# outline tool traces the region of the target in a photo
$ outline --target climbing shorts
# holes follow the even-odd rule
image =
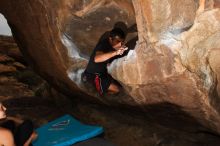
[[[106,73],[107,74],[93,73],[89,73],[85,71],[82,75],[82,81],[84,82],[88,82],[92,84],[96,87],[96,89],[100,95],[102,95],[107,92],[108,89],[110,85],[113,81],[113,79],[110,75]]]

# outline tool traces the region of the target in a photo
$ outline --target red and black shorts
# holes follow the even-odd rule
[[[97,73],[93,74],[94,73],[89,73],[85,71],[82,75],[82,79],[84,82],[88,82],[93,84],[96,88],[96,89],[100,95],[102,95],[107,92],[108,89],[110,85],[113,81],[113,79],[110,75],[106,73],[107,74],[101,74]]]

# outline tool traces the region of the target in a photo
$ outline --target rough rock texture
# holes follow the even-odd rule
[[[98,1],[99,0],[91,1],[78,1],[74,0],[62,1],[54,1],[50,2],[46,1],[40,1],[36,0],[32,1],[21,0],[17,1],[3,1],[0,2],[0,11],[6,18],[16,41],[27,61],[37,72],[52,84],[63,91],[67,94],[72,95],[81,93],[78,87],[69,77],[74,78],[78,69],[86,65],[87,61],[80,56],[84,54],[79,54],[78,49],[82,50],[89,48],[90,52],[104,30],[110,30],[116,22],[120,20],[126,23],[131,23],[133,18],[133,24],[135,20],[133,8],[131,1]],[[112,15],[112,10],[116,14]],[[102,15],[103,12],[106,15]]]
[[[11,37],[0,37],[0,71],[2,70],[1,65],[4,65],[9,67],[16,67],[16,70],[8,70],[8,72],[0,73],[0,102],[3,102],[7,109],[8,116],[14,116],[18,118],[25,119],[27,118],[33,120],[35,126],[37,127],[67,113],[72,115],[84,123],[98,125],[102,125],[105,130],[104,138],[118,146],[149,146],[162,145],[171,146],[175,145],[182,146],[201,146],[201,144],[205,145],[218,146],[220,145],[220,141],[219,137],[198,123],[197,120],[186,113],[180,110],[178,106],[166,104],[153,105],[148,107],[148,114],[145,114],[139,111],[132,110],[118,109],[106,106],[102,104],[97,104],[76,98],[67,98],[55,90],[29,68],[21,62],[16,60],[20,55],[18,48]],[[78,144],[85,145],[86,141]],[[90,139],[89,142],[94,141],[94,139]],[[177,116],[170,116],[175,114]],[[19,56],[15,56],[16,53]]]
[[[81,1],[75,0],[57,1],[35,0],[31,1],[23,0],[2,0],[0,3],[0,11],[7,19],[17,43],[28,62],[38,73],[65,94],[72,95],[81,95],[93,100],[100,100],[109,105],[130,105],[140,107],[147,111],[148,104],[155,104],[167,102],[180,106],[183,110],[189,113],[203,124],[212,129],[220,133],[220,110],[218,106],[220,89],[219,84],[219,61],[218,57],[220,45],[218,41],[220,37],[220,19],[219,0],[206,0],[205,11],[196,16],[196,11],[199,6],[199,0],[165,0],[161,1],[157,0],[116,0],[105,0],[101,1],[95,0]],[[122,84],[127,94],[120,95],[115,97],[109,97],[101,98],[86,89],[80,82],[80,74],[88,61],[84,58],[89,54],[102,33],[106,30],[110,30],[113,26],[119,20],[130,26],[134,25],[136,20],[138,32],[138,42],[135,48],[125,57],[114,62],[109,68],[112,76]],[[135,33],[128,36],[128,41],[136,35]]]
[[[145,3],[145,1],[133,1],[136,10],[139,40],[136,46],[136,49],[127,56],[114,62],[109,68],[113,76],[120,82],[135,101],[137,103],[141,106],[145,106],[150,103],[167,102],[179,105],[185,110],[189,112],[194,116],[198,118],[200,122],[220,132],[219,124],[220,120],[218,102],[219,104],[219,87],[218,82],[219,74],[219,60],[213,56],[219,54],[220,50],[219,48],[220,44],[219,40],[220,34],[220,9],[215,9],[207,10],[194,18],[192,26],[186,26],[188,21],[181,21],[181,25],[176,28],[175,26],[169,25],[172,29],[168,28],[166,23],[162,23],[173,19],[175,24],[175,18],[176,11],[172,11],[167,15],[168,20],[165,19],[160,21],[160,26],[157,28],[164,28],[157,31],[153,31],[157,23],[157,19],[154,19],[154,13],[145,13],[146,6],[152,11],[158,8],[152,3]],[[184,14],[183,16],[176,19],[184,20]],[[166,5],[170,6],[173,1],[167,1],[171,2]],[[189,10],[184,9],[186,13]],[[143,19],[148,21],[143,21]]]
[[[77,2],[73,2],[72,7],[72,15],[71,19],[65,26],[65,35],[68,35],[72,40],[74,44],[75,44],[81,55],[86,56],[90,55],[92,50],[96,44],[98,40],[103,33],[112,29],[115,24],[117,25],[117,23],[122,22],[129,26],[135,23],[134,10],[132,4],[130,0],[125,0],[105,1],[95,0],[91,1],[86,2],[81,1]]]

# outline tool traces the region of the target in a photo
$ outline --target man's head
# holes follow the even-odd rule
[[[118,49],[122,47],[124,43],[125,37],[125,33],[119,28],[116,28],[112,29],[109,35],[110,44],[111,44],[113,48]]]

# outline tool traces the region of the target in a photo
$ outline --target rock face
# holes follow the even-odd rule
[[[197,117],[198,120],[204,124],[209,123],[208,126],[219,130],[219,108],[217,103],[219,103],[219,88],[218,81],[219,77],[218,64],[220,63],[216,56],[219,55],[220,49],[219,50],[220,42],[218,41],[220,33],[220,13],[219,9],[214,9],[208,10],[197,16],[193,15],[192,14],[190,20],[188,15],[182,15],[182,17],[176,17],[175,13],[179,13],[177,10],[167,14],[167,18],[163,20],[158,24],[155,13],[148,13],[142,10],[149,9],[150,12],[154,12],[156,8],[152,2],[146,3],[142,1],[133,1],[137,15],[140,16],[137,20],[139,40],[134,51],[129,53],[131,54],[112,63],[109,69],[112,74],[124,87],[127,91],[139,105],[154,104],[160,102],[167,102],[179,105]],[[173,1],[165,1],[168,3],[164,7],[172,7]],[[167,22],[171,21],[173,18],[173,25],[167,25]],[[186,13],[191,8],[182,10]],[[195,20],[189,22],[194,16]],[[141,20],[142,16],[146,21]],[[195,7],[191,7],[192,12]],[[157,28],[161,28],[155,31],[153,31]],[[185,22],[182,20],[188,20]],[[214,53],[216,59],[214,59]]]
[[[220,133],[220,115],[219,103],[220,87],[219,83],[220,77],[220,60],[218,59],[220,54],[220,19],[219,0],[206,0],[205,11],[196,15],[196,12],[199,6],[199,1],[191,0],[132,0],[105,0],[101,1],[95,0],[81,1],[73,0],[57,1],[35,0],[31,1],[19,0],[15,1],[11,0],[2,0],[0,3],[0,11],[6,18],[12,30],[13,35],[27,61],[38,73],[58,89],[64,93],[70,95],[90,95],[90,99],[102,101],[110,105],[114,105],[119,104],[137,106],[146,109],[148,105],[167,102],[182,107],[184,111],[188,112],[204,125]],[[113,62],[109,68],[109,70],[113,77],[121,83],[127,94],[113,98],[106,97],[102,99],[94,95],[93,91],[88,92],[80,82],[80,75],[87,62],[88,56],[100,37],[106,30],[110,30],[118,22],[122,22],[130,27],[136,23],[138,31],[138,40],[134,50],[130,51],[128,55]],[[128,36],[128,41],[136,37],[137,33],[130,33]]]
[[[35,126],[37,127],[57,118],[67,113],[72,115],[83,123],[88,123],[94,125],[102,125],[105,130],[104,138],[118,146],[131,146],[162,145],[171,146],[175,145],[182,146],[201,146],[201,142],[203,145],[220,146],[220,139],[215,135],[208,134],[206,127],[202,126],[196,119],[184,112],[177,106],[173,106],[161,104],[155,105],[159,111],[155,112],[155,108],[151,107],[146,115],[139,111],[123,110],[109,107],[102,104],[97,104],[76,98],[69,98],[62,95],[52,88],[29,68],[20,62],[16,61],[21,55],[12,37],[4,37],[0,36],[0,100],[7,108],[7,115],[16,117],[22,119],[32,119]],[[76,144],[79,145],[90,145],[94,144],[96,138]],[[169,115],[173,115],[174,113],[179,116],[167,116]],[[165,111],[162,115],[160,111]],[[166,117],[171,117],[168,121]],[[164,118],[165,120],[160,120]]]

